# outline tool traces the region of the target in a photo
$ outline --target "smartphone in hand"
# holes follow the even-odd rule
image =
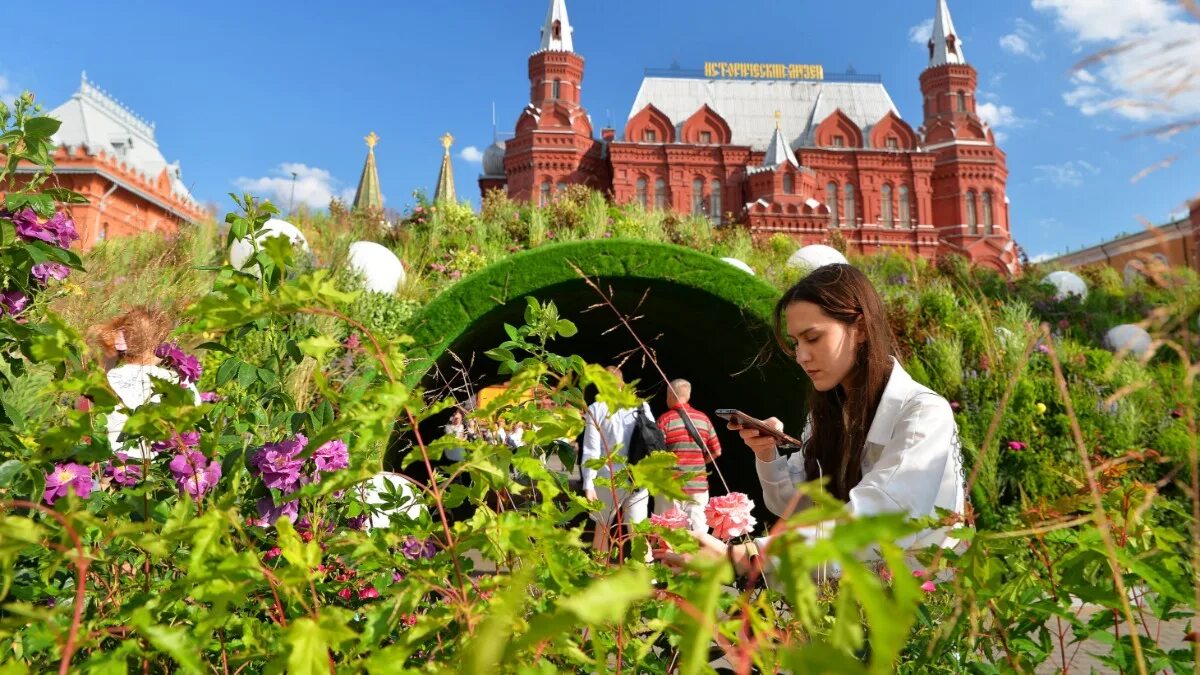
[[[801,441],[771,427],[762,421],[736,409],[716,409],[715,415],[730,422],[742,427],[755,429],[761,433],[773,437],[781,445],[802,447]]]

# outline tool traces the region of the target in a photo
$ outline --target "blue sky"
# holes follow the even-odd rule
[[[376,152],[386,204],[395,209],[411,204],[413,189],[430,189],[436,181],[442,132],[454,134],[457,190],[478,203],[476,152],[491,143],[493,101],[501,133],[510,131],[529,94],[525,59],[536,47],[548,0],[318,3],[314,2],[81,3],[52,1],[14,4],[6,9],[11,25],[46,25],[0,63],[0,94],[30,88],[48,108],[65,100],[77,88],[80,71],[157,127],[157,140],[168,160],[181,160],[185,180],[199,200],[229,208],[226,193],[250,185],[286,202],[293,169],[302,175],[296,199],[324,206],[331,194],[353,193],[366,151],[361,137],[373,130],[382,138]],[[1200,62],[1200,27],[1170,0],[950,0],[967,59],[979,72],[980,96],[1008,154],[1014,235],[1031,255],[1061,251],[1141,228],[1140,218],[1159,224],[1200,191],[1199,131],[1123,140],[1128,135],[1200,113],[1200,84],[1160,106],[1106,106],[1145,94],[1147,63],[1163,57],[1149,46],[1155,41],[1180,40],[1191,63]],[[920,126],[919,75],[927,60],[920,29],[933,15],[934,0],[845,0],[838,2],[671,0],[568,0],[576,50],[587,59],[582,98],[597,129],[610,123],[622,129],[646,66],[698,68],[706,61],[820,63],[828,70],[880,74],[904,118]],[[1132,38],[1149,42],[1078,74],[1071,67],[1088,54]],[[1144,169],[1171,158],[1174,165],[1133,180]]]

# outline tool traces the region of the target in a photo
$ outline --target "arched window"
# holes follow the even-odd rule
[[[636,201],[644,210],[649,208],[647,189],[647,180],[643,177],[639,177],[636,182]]]
[[[554,79],[552,85],[551,98],[556,100],[560,98],[561,85],[561,81],[558,79]]]
[[[559,182],[556,186],[556,190],[555,191],[557,196],[561,196],[565,191],[567,187],[567,184],[563,182]]]
[[[881,190],[881,217],[883,225],[890,228],[895,228],[895,223],[892,201],[892,189],[890,184],[884,184]]]
[[[838,188],[835,182],[829,182],[827,185],[826,204],[829,209],[829,226],[834,227],[840,226],[839,217]]]
[[[104,222],[99,229],[96,234],[96,241],[99,242],[106,240],[108,235],[109,228],[109,224],[106,222]]]
[[[967,201],[966,205],[967,223],[969,229],[969,233],[974,235],[978,233],[977,207],[976,202],[976,194],[974,190],[968,190],[966,197]]]
[[[966,112],[967,109],[966,104],[966,97],[964,91],[958,91],[957,94],[957,106],[958,112]]]
[[[561,23],[559,20],[555,20],[552,25],[552,35],[553,39],[557,40],[561,39]]]
[[[902,227],[908,228],[912,226],[912,220],[909,193],[908,187],[903,185],[899,187],[899,218]]]
[[[662,177],[655,180],[655,192],[654,196],[655,202],[655,208],[659,210],[665,210],[667,206],[667,190],[665,181]]]
[[[795,189],[794,182],[794,177],[789,173],[783,176],[783,193],[789,195],[794,194]]]
[[[985,234],[990,235],[994,234],[994,224],[992,206],[992,194],[990,190],[983,193],[983,199],[982,204],[984,228]]]
[[[702,215],[704,208],[704,198],[703,191],[704,183],[702,179],[696,177],[692,184],[692,215]]]
[[[857,213],[855,191],[854,184],[848,183],[843,187],[844,199],[844,215],[847,226],[854,227],[857,223]]]
[[[544,206],[550,203],[551,199],[551,184],[548,180],[541,184],[540,191],[540,205]]]
[[[711,222],[715,224],[720,224],[722,217],[722,189],[721,182],[717,180],[713,180],[710,185],[710,205],[709,214]]]

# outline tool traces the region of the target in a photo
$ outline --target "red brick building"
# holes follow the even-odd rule
[[[945,0],[937,1],[927,69],[918,77],[924,100],[923,125],[915,129],[901,117],[879,77],[849,75],[826,78],[819,67],[772,64],[710,64],[704,72],[647,71],[619,140],[615,130],[605,128],[597,140],[581,96],[585,60],[575,50],[565,0],[551,0],[538,51],[529,56],[530,101],[517,120],[514,138],[487,148],[479,181],[481,192],[504,188],[512,199],[546,202],[568,184],[583,184],[608,193],[616,201],[706,216],[716,223],[739,222],[759,236],[786,232],[803,244],[828,242],[836,231],[853,251],[867,254],[895,248],[928,258],[954,252],[1004,273],[1013,273],[1020,263],[1010,229],[1005,156],[976,110],[976,71],[966,61]]]
[[[146,231],[172,233],[183,223],[201,220],[210,216],[193,198],[183,181],[179,162],[168,163],[157,145],[152,124],[142,119],[88,80],[84,73],[78,91],[66,102],[47,113],[63,123],[52,139],[57,146],[53,156],[56,165],[53,182],[81,193],[89,199],[89,203],[67,206],[80,234],[79,247],[88,250],[107,237],[128,235]],[[33,167],[20,167],[17,171],[33,171]]]

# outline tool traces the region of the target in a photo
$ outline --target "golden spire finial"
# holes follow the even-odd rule
[[[373,151],[373,149],[378,142],[379,138],[372,130],[364,139],[369,149]]]
[[[445,150],[446,154],[449,154],[450,147],[454,141],[454,137],[447,131],[440,139],[443,146]]]
[[[781,119],[782,115],[781,111],[777,110],[774,112],[774,116],[776,125],[776,129],[781,129]]]

